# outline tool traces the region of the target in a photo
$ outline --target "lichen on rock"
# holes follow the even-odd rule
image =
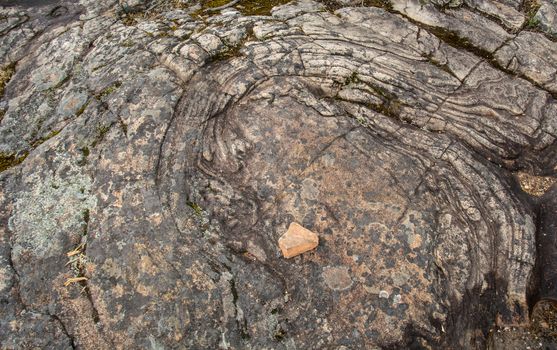
[[[23,178],[24,189],[15,203],[14,213],[9,222],[11,230],[22,234],[13,235],[13,253],[14,259],[25,254],[30,254],[38,259],[43,259],[53,256],[63,256],[66,252],[68,241],[79,241],[84,233],[84,226],[88,225],[84,217],[85,213],[95,208],[96,200],[91,194],[92,182],[88,175],[82,174],[79,166],[67,155],[59,154],[56,160],[63,163],[58,166],[65,172],[44,175],[32,174]]]

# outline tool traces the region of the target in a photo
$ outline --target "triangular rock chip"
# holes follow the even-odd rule
[[[281,236],[278,242],[283,255],[286,258],[290,258],[316,248],[318,246],[319,240],[317,234],[305,228],[297,223],[292,222],[289,227],[286,233]]]

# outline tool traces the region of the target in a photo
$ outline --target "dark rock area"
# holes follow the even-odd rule
[[[539,3],[505,0],[241,1],[137,0],[0,0],[0,349],[557,349],[557,51],[550,0]],[[293,221],[319,235],[319,247],[290,259],[283,258],[277,242]]]

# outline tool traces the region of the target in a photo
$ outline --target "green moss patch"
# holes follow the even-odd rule
[[[0,97],[3,96],[5,87],[7,83],[8,83],[12,76],[15,72],[15,64],[10,64],[0,69]]]
[[[191,207],[194,211],[197,216],[202,216],[203,210],[197,203],[192,202],[188,202],[187,205]]]
[[[112,84],[104,89],[99,93],[95,96],[98,100],[100,100],[105,97],[111,94],[117,90],[121,85],[121,82],[117,81]]]
[[[530,29],[534,29],[535,28],[539,25],[539,21],[535,16],[541,5],[541,3],[537,0],[525,0],[522,5],[522,10],[525,14],[526,18],[525,27]]]
[[[270,15],[273,7],[285,4],[292,0],[266,0],[262,1],[252,0],[242,0],[230,7],[237,8],[243,15],[256,16],[254,15],[262,16],[266,16]],[[195,17],[200,17],[205,14],[207,14],[208,10],[221,7],[228,4],[233,0],[208,0],[202,2],[202,8],[198,11],[197,11],[191,15]]]
[[[22,156],[18,157],[17,158],[14,154],[10,154],[0,153],[0,172],[2,172],[10,168],[19,164],[24,161],[24,160],[27,156],[27,153]]]
[[[33,148],[37,147],[41,144],[54,137],[58,135],[61,131],[62,130],[52,130],[47,134],[40,138],[34,141],[31,145]]]
[[[285,4],[291,1],[287,0],[269,0],[265,1],[249,0],[244,0],[239,2],[239,3],[236,7],[242,14],[247,15],[259,15],[263,16],[266,15],[270,15],[273,7]]]
[[[223,6],[229,3],[230,3],[231,0],[209,0],[204,3],[204,7],[207,8],[214,8]]]

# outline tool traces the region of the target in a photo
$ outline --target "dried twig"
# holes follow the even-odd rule
[[[65,281],[64,286],[66,287],[70,285],[71,284],[79,282],[89,280],[85,277],[72,277],[74,278],[69,278]]]
[[[82,243],[79,245],[73,250],[67,253],[67,257],[71,257],[80,253],[81,253],[84,247],[84,244]]]

